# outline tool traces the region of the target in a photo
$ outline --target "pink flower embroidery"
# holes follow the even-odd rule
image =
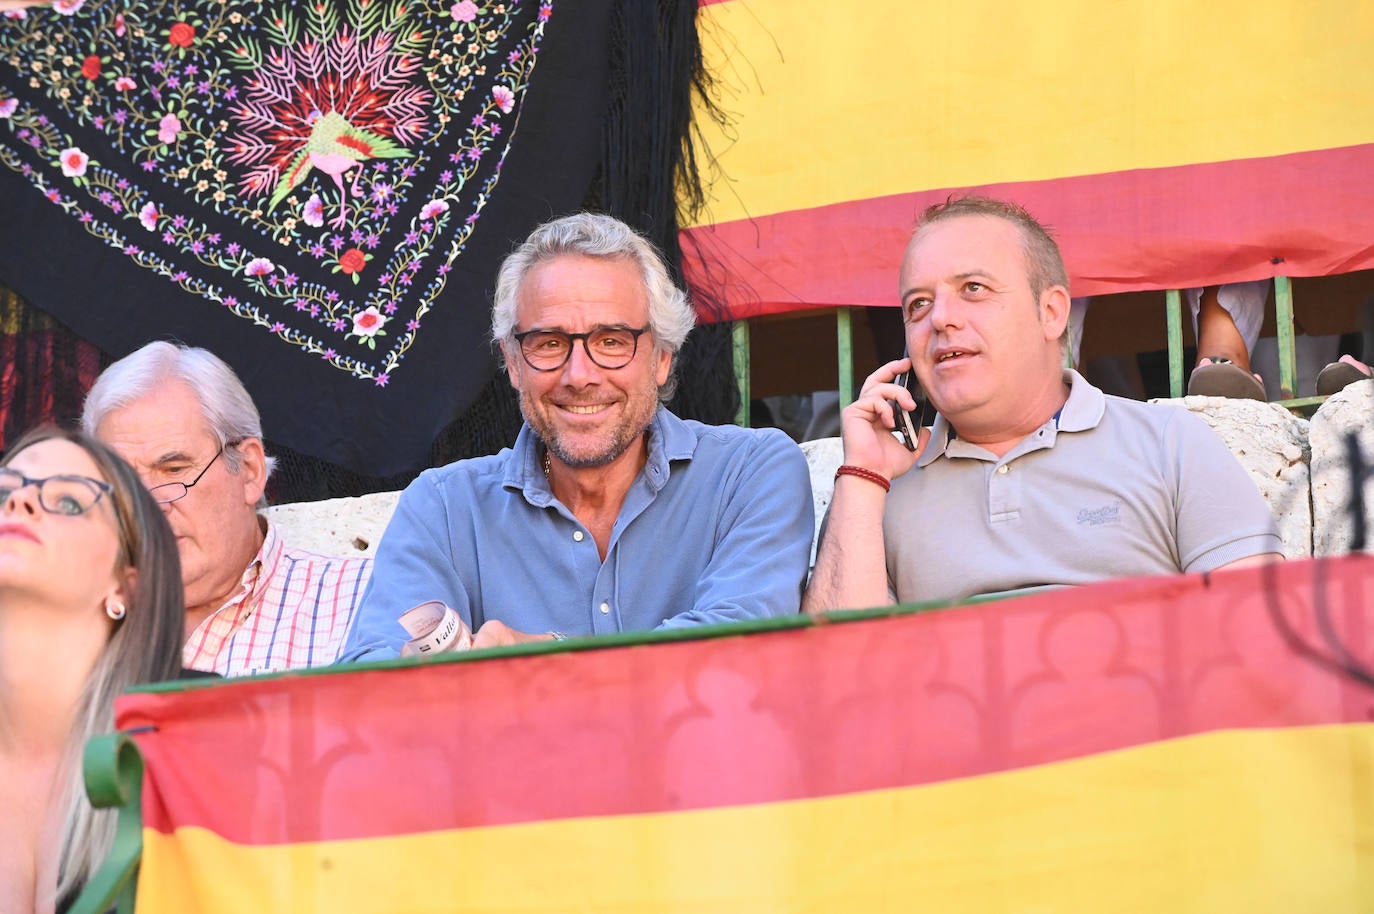
[[[472,0],[460,0],[460,2],[454,4],[450,10],[453,19],[463,22],[472,22],[475,18],[479,9]]]
[[[115,33],[117,37],[124,37],[126,30],[125,18],[122,12],[117,12],[114,18]]]
[[[18,105],[17,99],[11,98],[0,100],[0,118],[10,118],[17,109]]]
[[[506,86],[499,85],[492,88],[492,97],[500,109],[504,113],[509,113],[513,110],[514,104],[514,92]]]
[[[353,316],[353,333],[363,337],[370,337],[375,336],[386,322],[387,318],[379,313],[375,306],[370,306]]]
[[[248,264],[245,271],[247,276],[257,276],[269,274],[274,271],[275,267],[271,261],[265,258],[254,258]]]
[[[89,160],[88,156],[78,148],[74,147],[63,150],[58,156],[63,174],[67,177],[79,177],[85,174]]]
[[[114,83],[114,88],[119,91],[128,91],[136,88],[136,84],[134,80],[127,76],[119,76]]]
[[[318,194],[312,194],[305,204],[303,211],[303,220],[308,226],[315,227],[319,227],[323,225],[324,219],[324,212],[322,200]]]
[[[420,212],[420,216],[421,220],[429,220],[449,210],[449,206],[446,201],[437,199],[431,201],[424,206]]]
[[[156,229],[157,221],[160,215],[155,205],[151,202],[144,205],[139,212],[139,218],[140,222],[147,230],[152,231]]]
[[[161,118],[159,125],[158,138],[161,143],[169,144],[175,142],[182,128],[180,120],[174,115],[169,113]]]
[[[52,8],[60,14],[69,16],[74,14],[84,6],[85,0],[53,0]]]

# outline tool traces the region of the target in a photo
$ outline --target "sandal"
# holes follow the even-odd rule
[[[1193,370],[1188,385],[1187,396],[1205,396],[1268,401],[1265,389],[1258,376],[1246,371],[1227,358],[1208,357]]]
[[[1322,369],[1317,378],[1316,385],[1316,391],[1319,396],[1329,396],[1343,389],[1348,385],[1355,382],[1370,379],[1371,375],[1369,371],[1354,363],[1349,356],[1343,356],[1340,361],[1329,364]]]

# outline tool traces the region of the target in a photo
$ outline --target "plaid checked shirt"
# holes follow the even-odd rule
[[[371,572],[372,559],[329,557],[287,547],[268,523],[262,548],[244,573],[239,591],[191,633],[182,653],[184,667],[217,673],[225,677],[251,675],[331,664],[336,660]]]

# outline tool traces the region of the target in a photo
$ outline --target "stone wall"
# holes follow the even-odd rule
[[[1374,382],[1359,382],[1330,397],[1312,418],[1309,436],[1311,448],[1311,491],[1314,553],[1318,555],[1336,555],[1348,553],[1354,544],[1358,507],[1352,508],[1352,496],[1356,491],[1352,477],[1351,444],[1358,446],[1357,464],[1363,478],[1359,493],[1367,514],[1366,523],[1374,522],[1374,487],[1369,480],[1369,468],[1374,462]],[[1367,544],[1364,551],[1374,551]]]
[[[264,512],[291,546],[321,554],[341,556],[374,555],[377,545],[398,501],[400,491],[272,506]]]
[[[1309,437],[1309,422],[1274,403],[1211,397],[1187,397],[1180,400],[1157,401],[1182,405],[1204,420],[1225,442],[1248,473],[1275,516],[1288,558],[1312,556],[1313,529]]]
[[[1267,500],[1278,521],[1289,557],[1342,555],[1351,551],[1356,531],[1356,511],[1352,509],[1351,445],[1358,446],[1359,461],[1366,468],[1374,463],[1374,382],[1360,382],[1347,387],[1324,402],[1309,421],[1294,417],[1276,404],[1189,397],[1178,401],[1203,417],[1227,442]],[[1374,510],[1374,491],[1365,472],[1361,502]]]

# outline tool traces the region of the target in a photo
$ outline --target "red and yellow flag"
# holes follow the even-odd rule
[[[796,625],[765,632],[382,669],[284,676],[127,697],[119,707],[120,728],[154,727],[136,737],[147,764],[138,912],[689,912],[832,911],[1367,912],[1374,890],[1374,691],[1335,668],[1374,657],[1374,558],[1356,557],[1202,576],[1124,581],[954,609]]]
[[[704,219],[682,233],[692,285],[714,291],[736,318],[825,305],[895,305],[897,267],[916,217],[925,206],[969,190],[1019,202],[1054,229],[1065,254],[1074,295],[1184,287],[1265,277],[1326,275],[1374,267],[1374,68],[1366,63],[1374,32],[1374,5],[1333,0],[1302,4],[1224,0],[1063,0],[1049,5],[987,0],[932,5],[876,0],[858,6],[805,0],[725,0],[704,3],[698,16],[708,66],[717,78],[725,126],[700,115],[703,147],[715,161]]]

